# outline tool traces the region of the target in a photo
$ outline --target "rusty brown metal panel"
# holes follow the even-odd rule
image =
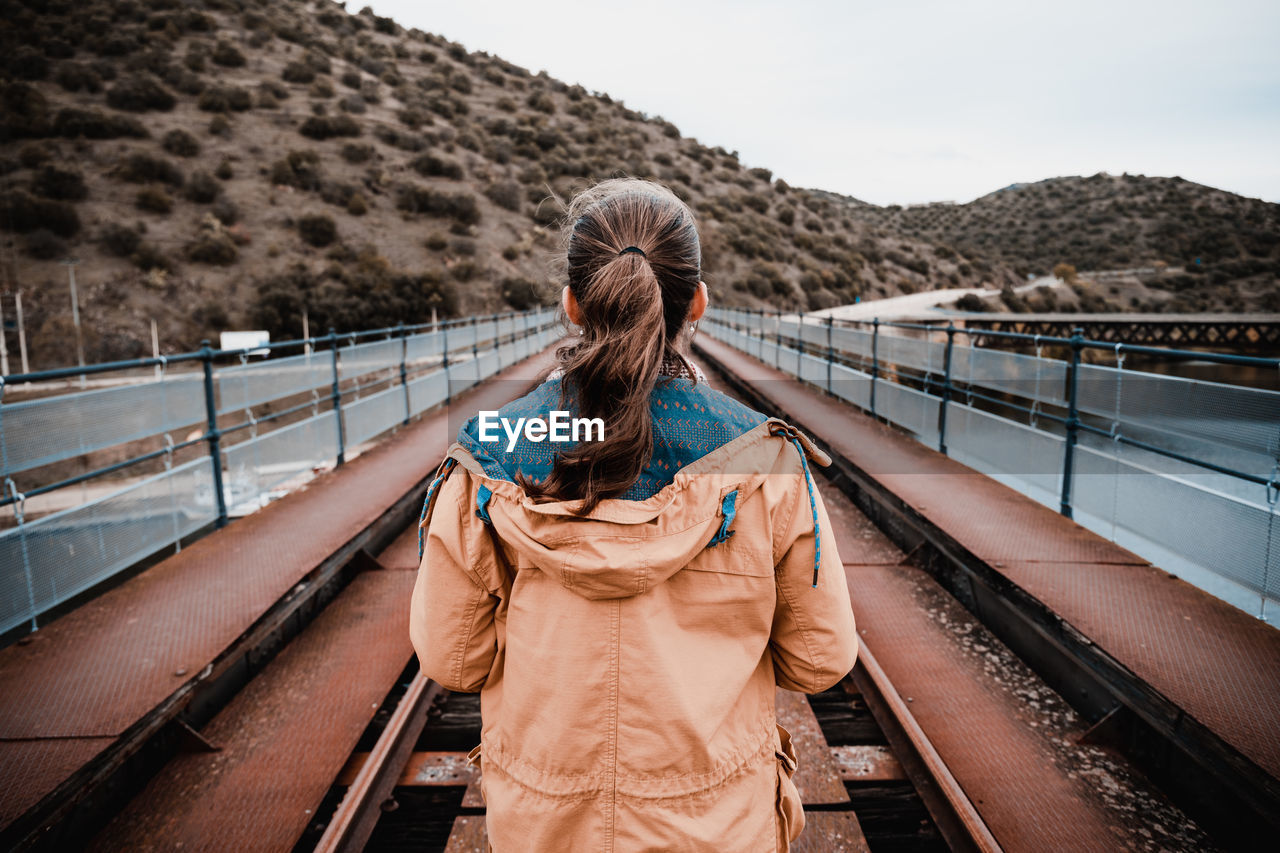
[[[51,790],[76,769],[91,759],[113,742],[114,738],[72,738],[19,741],[0,741],[0,825],[7,824],[33,805],[47,792]]]
[[[93,849],[101,851],[199,849],[214,838],[221,849],[289,849],[313,817],[311,810],[318,805],[412,652],[408,638],[408,603],[414,577],[405,572],[366,572],[357,576],[342,594],[200,733],[220,751],[180,755],[168,764],[94,842]]]
[[[1193,717],[1260,764],[1268,773],[1280,778],[1280,653],[1276,629],[1187,583],[1156,568],[1104,564],[1010,560],[999,567],[1006,576],[1052,609],[1103,651],[1123,662],[1137,677],[1166,694]]]
[[[826,508],[834,529],[838,551],[844,565],[875,564],[896,564],[903,559],[902,551],[869,519],[848,501],[827,504]]]
[[[415,571],[419,568],[418,551],[418,529],[416,525],[410,525],[404,532],[393,541],[390,545],[377,555],[377,559],[385,568],[393,570],[410,570]]]
[[[973,623],[961,606],[943,592],[926,573],[913,567],[861,566],[847,569],[850,590],[859,596],[859,631],[901,697],[1003,848],[1012,851],[1112,849],[1125,840],[1114,826],[1126,818],[1110,811],[1092,776],[1069,772],[1065,753],[1078,751],[1073,743],[1056,741],[1055,732],[1045,726],[1052,710],[1064,715],[1065,709],[1028,707],[1027,701],[1049,705],[1052,691],[1023,699],[1000,683],[1006,673],[990,666],[985,655],[994,639],[970,638],[984,650],[977,652],[963,641]],[[1078,722],[1067,734],[1084,732]]]

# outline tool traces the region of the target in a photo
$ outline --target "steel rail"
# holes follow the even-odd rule
[[[998,853],[1003,850],[970,800],[879,665],[863,639],[851,677],[944,839],[952,851],[977,851],[981,853]]]
[[[370,753],[338,806],[323,835],[314,849],[319,853],[357,853],[364,848],[377,823],[382,803],[388,798],[425,724],[430,706],[444,691],[440,685],[426,678],[419,672],[400,701]]]

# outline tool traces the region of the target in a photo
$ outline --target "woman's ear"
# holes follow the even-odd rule
[[[563,309],[570,322],[574,325],[579,326],[583,326],[581,309],[569,286],[565,285],[562,290],[562,296],[561,300]]]
[[[691,301],[690,308],[687,320],[691,323],[697,322],[704,314],[709,302],[708,290],[705,282],[700,281],[697,289]]]

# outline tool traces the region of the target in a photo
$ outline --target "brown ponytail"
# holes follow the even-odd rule
[[[665,357],[684,360],[680,350],[681,333],[700,279],[700,243],[691,210],[670,191],[652,182],[624,178],[604,181],[577,195],[569,206],[567,237],[568,284],[582,312],[583,330],[580,339],[556,352],[564,375],[561,393],[564,407],[588,418],[601,417],[605,425],[603,441],[584,442],[558,455],[550,475],[543,483],[520,482],[531,495],[560,500],[582,499],[578,513],[589,513],[601,500],[621,495],[636,481],[652,455],[653,439],[649,399]]]

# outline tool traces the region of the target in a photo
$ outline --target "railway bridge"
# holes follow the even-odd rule
[[[857,665],[836,688],[813,696],[778,690],[777,719],[793,735],[807,823],[797,850],[1193,850],[1269,848],[1280,829],[1280,559],[1280,387],[1246,387],[1136,369],[1128,358],[1204,359],[1278,374],[1280,362],[1241,352],[1179,351],[1107,338],[1076,321],[1070,329],[822,321],[718,308],[701,321],[693,356],[715,387],[806,431],[834,460],[816,476],[835,530],[862,642]],[[486,850],[476,696],[446,691],[418,674],[408,638],[408,600],[417,567],[417,523],[426,487],[463,420],[522,394],[544,378],[562,330],[549,310],[271,344],[269,356],[204,349],[181,356],[6,377],[0,389],[0,446],[5,488],[0,536],[0,833],[5,849]]]
[[[1269,355],[1280,353],[1280,314],[1242,314],[1220,313],[1188,314],[1130,313],[1005,313],[953,312],[944,318],[926,317],[918,321],[938,324],[953,321],[974,333],[972,340],[975,345],[990,347],[1010,346],[1018,339],[992,335],[984,336],[976,333],[984,330],[1066,338],[1078,327],[1087,339],[1103,342],[1194,349],[1208,349]]]

